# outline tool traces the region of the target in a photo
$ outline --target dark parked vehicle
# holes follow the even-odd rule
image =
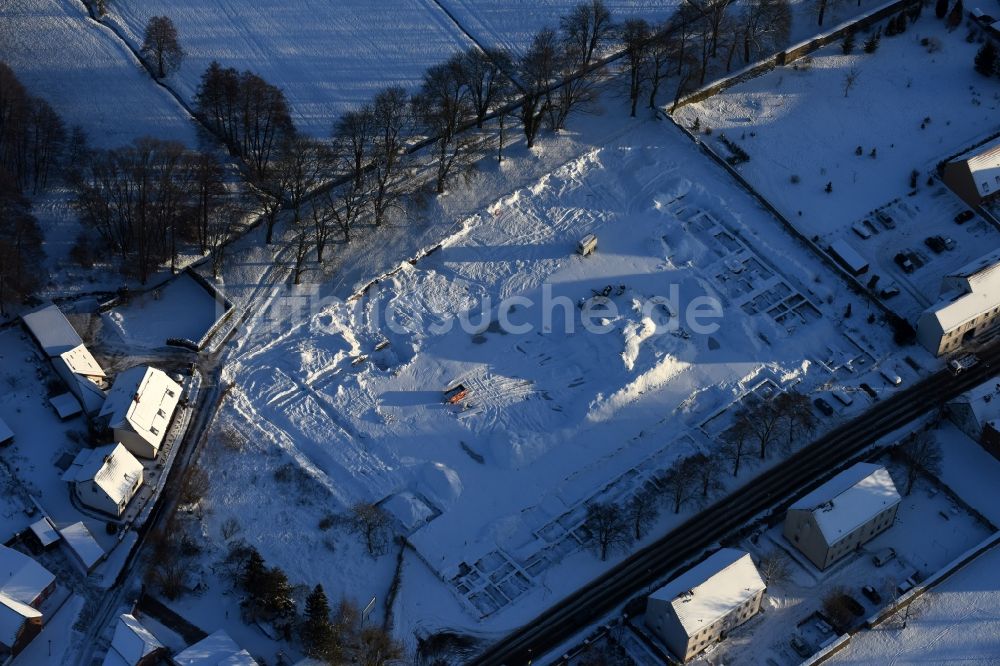
[[[960,224],[960,225],[972,219],[974,215],[973,211],[969,210],[965,210],[956,215],[954,219],[955,223]]]
[[[887,230],[895,229],[896,225],[892,217],[886,213],[880,211],[876,213],[876,217]]]
[[[864,607],[855,599],[849,595],[844,594],[842,600],[846,608],[854,615],[859,617],[865,614]]]
[[[790,642],[790,644],[794,651],[801,657],[806,658],[812,656],[812,651],[806,643],[798,636],[793,636]]]
[[[944,239],[940,236],[933,236],[925,238],[924,243],[930,250],[936,254],[940,254],[945,251],[946,247]]]
[[[866,598],[874,604],[880,604],[882,600],[880,595],[873,586],[867,585],[862,588],[862,592]]]
[[[895,255],[894,260],[905,273],[913,273],[916,267],[908,255],[905,253],[900,252]]]
[[[861,383],[860,388],[868,394],[872,399],[877,400],[879,399],[879,397],[875,390],[867,383]]]
[[[834,410],[828,402],[822,398],[815,398],[814,403],[815,407],[823,414],[827,416],[831,416],[834,414]]]

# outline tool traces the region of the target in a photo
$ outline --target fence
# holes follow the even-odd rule
[[[705,100],[733,86],[757,77],[777,67],[789,64],[825,46],[841,39],[847,34],[866,29],[886,18],[919,3],[923,0],[895,0],[868,12],[860,17],[840,24],[831,30],[813,38],[796,44],[763,60],[753,64],[727,77],[723,78],[680,98],[672,107],[672,111],[683,106]]]

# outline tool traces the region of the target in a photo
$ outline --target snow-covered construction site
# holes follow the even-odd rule
[[[10,562],[30,553],[58,582],[24,602],[17,631],[0,632],[0,663],[116,664],[128,645],[143,647],[137,663],[324,663],[621,666],[670,662],[791,664],[821,653],[846,662],[918,657],[914,644],[949,662],[966,636],[980,654],[997,653],[984,609],[999,593],[972,589],[968,573],[992,566],[1000,514],[990,503],[1000,462],[1000,384],[996,385],[1000,220],[982,174],[1000,175],[1000,79],[977,72],[993,23],[958,6],[946,18],[913,3],[741,0],[665,22],[693,2],[609,0],[616,25],[578,67],[568,11],[600,13],[601,1],[422,0],[257,3],[249,0],[24,0],[0,11],[25,28],[0,41],[0,83],[67,120],[52,183],[0,194],[39,251],[0,253],[0,260],[38,271],[37,284],[0,273],[0,526]],[[781,523],[796,510],[828,540],[874,520],[864,543],[824,541],[819,556]],[[149,28],[166,17],[185,46],[166,67],[151,56]],[[734,585],[741,619],[706,638],[699,623],[724,617],[706,597]],[[653,616],[689,603],[684,642],[676,645]],[[848,622],[828,622],[827,597],[862,597]],[[709,582],[717,563],[739,563],[754,584]],[[475,65],[503,92],[476,106]],[[773,29],[748,26],[755,9],[770,5]],[[565,59],[532,82],[545,54]],[[782,577],[766,564],[775,552],[788,559]],[[0,174],[8,156],[0,108]],[[13,247],[0,227],[0,252]]]

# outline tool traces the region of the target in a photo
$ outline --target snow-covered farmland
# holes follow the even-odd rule
[[[153,82],[141,65],[109,30],[89,20],[80,0],[19,0],[4,3],[0,13],[3,21],[12,27],[0,42],[0,59],[10,66],[31,93],[47,100],[69,125],[82,125],[94,146],[115,147],[143,135],[154,135],[158,138],[178,140],[192,146],[196,144],[195,125],[175,99]]]
[[[965,28],[950,32],[927,11],[900,36],[884,37],[876,54],[864,54],[859,46],[868,36],[860,33],[855,53],[844,56],[838,43],[824,48],[809,58],[775,70],[698,103],[681,108],[676,114],[679,123],[713,133],[702,137],[724,152],[718,137],[721,133],[748,152],[751,160],[738,168],[750,182],[808,236],[818,236],[823,244],[846,238],[872,265],[872,271],[901,284],[903,293],[895,307],[910,317],[934,301],[942,275],[999,244],[1000,236],[983,222],[961,229],[951,219],[965,206],[936,179],[927,184],[938,162],[997,130],[1000,106],[1000,85],[977,74],[971,67],[978,44],[965,41]],[[916,251],[931,263],[906,276],[892,260],[897,251]],[[954,237],[957,249],[938,256],[926,250],[923,240],[934,233]],[[886,229],[871,213],[886,206],[897,223],[894,230]],[[858,74],[855,83],[845,96],[845,78],[852,69]],[[863,240],[851,229],[853,224],[864,225],[871,238]],[[917,170],[917,194],[910,196],[910,171]]]
[[[243,532],[269,561],[281,562],[294,580],[321,581],[328,590],[361,599],[388,586],[384,557],[372,566],[352,538],[313,529],[328,512],[340,513],[358,500],[384,501],[429,567],[419,562],[408,565],[397,611],[405,627],[476,626],[487,616],[492,630],[515,625],[595,574],[604,566],[576,542],[582,503],[600,493],[619,499],[678,455],[712,447],[723,410],[746,391],[791,386],[811,392],[837,380],[859,381],[886,357],[888,329],[865,324],[830,326],[851,299],[845,287],[799,247],[721,171],[700,159],[696,148],[667,124],[646,121],[470,217],[431,255],[380,280],[355,301],[325,300],[309,289],[277,300],[270,321],[257,320],[250,329],[246,352],[226,372],[233,385],[223,406],[221,422],[254,443],[241,455],[219,449],[213,462],[212,523],[257,517]],[[654,296],[670,296],[670,285],[678,286],[678,302],[668,307],[680,314],[696,296],[718,297],[723,305],[722,327],[711,333],[680,332],[656,334],[653,324],[665,311],[642,312]],[[580,330],[579,301],[607,288],[617,314],[607,314],[610,332],[598,334]],[[529,332],[508,332],[496,322],[500,299],[517,296],[534,300],[534,308],[519,303],[510,320],[533,327]],[[476,584],[468,574],[476,564],[499,576],[502,598]],[[470,390],[465,409],[442,404],[442,391],[459,381]],[[600,251],[586,260],[574,254],[576,239],[588,232],[599,234]],[[487,317],[474,332],[465,332],[458,319],[488,300]],[[541,305],[546,297],[559,301],[551,331],[543,332]],[[287,505],[262,512],[261,492],[288,497]],[[297,556],[306,545],[318,556],[307,561]],[[578,332],[567,334],[563,317],[571,317]],[[421,594],[406,591],[419,578]]]
[[[133,44],[139,45],[149,17],[168,14],[176,24],[187,54],[181,70],[167,81],[187,100],[193,99],[201,74],[213,59],[225,66],[253,70],[285,91],[297,128],[315,136],[326,137],[338,113],[369,100],[378,89],[392,84],[414,88],[426,68],[473,44],[432,0],[394,0],[390,2],[303,0],[263,3],[253,0],[204,1],[200,0],[122,0],[111,3],[109,19],[118,25]]]

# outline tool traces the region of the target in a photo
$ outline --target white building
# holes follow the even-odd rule
[[[944,165],[943,180],[955,193],[970,205],[977,206],[985,199],[996,196],[1000,191],[1000,141],[992,141]]]
[[[246,650],[240,648],[226,632],[220,629],[199,642],[192,645],[173,657],[173,663],[177,666],[217,666],[221,664],[228,666],[259,666]]]
[[[66,384],[69,390],[79,402],[84,412],[89,415],[98,412],[103,405],[108,384],[106,374],[83,343],[82,339],[58,307],[54,305],[49,305],[34,312],[23,315],[22,320],[29,332],[51,361],[56,371]]]
[[[106,557],[106,553],[90,532],[83,522],[77,522],[59,530],[62,542],[69,550],[73,557],[85,572],[89,573]]]
[[[717,641],[723,640],[728,632],[746,621],[758,612],[766,587],[749,554],[744,551],[727,548],[715,553],[651,594],[647,600],[645,623],[679,659],[686,661]]]
[[[122,443],[130,451],[137,456],[150,459],[156,458],[180,398],[182,390],[180,386],[160,370],[145,366],[137,366],[118,375],[103,407],[100,412],[100,418],[106,420],[107,426],[113,431],[114,441]]]
[[[132,614],[122,614],[116,626],[110,647],[103,662],[103,666],[144,666],[158,663],[160,655],[165,652],[165,646],[145,627]]]
[[[77,498],[85,505],[116,517],[121,516],[128,504],[143,482],[143,466],[121,443],[90,449],[84,449],[79,452],[71,465],[62,476],[63,480],[71,483]]]
[[[837,475],[790,506],[787,513],[783,531],[785,538],[819,568],[823,569],[887,529],[892,525],[901,499],[887,470],[879,465],[867,463],[859,463]]]
[[[16,655],[41,629],[42,619],[41,604],[51,593],[55,586],[55,576],[33,559],[16,550],[0,545],[0,647]]]
[[[917,338],[924,347],[936,355],[940,355],[957,350],[967,343],[983,338],[986,333],[994,333],[1000,317],[1000,249],[971,263],[943,279],[940,301],[921,314],[917,324]]]
[[[973,440],[979,443],[989,452],[1000,460],[1000,385],[995,378],[957,397],[946,405],[946,410],[953,423]]]

